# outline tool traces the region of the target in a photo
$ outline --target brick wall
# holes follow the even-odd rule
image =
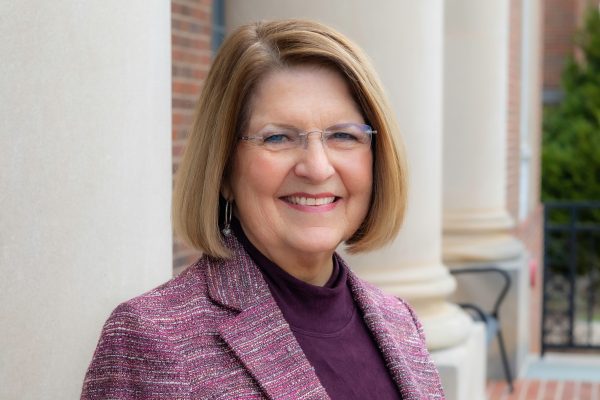
[[[522,6],[524,0],[510,0],[510,8],[509,68],[508,91],[507,156],[507,195],[506,202],[508,211],[515,221],[519,221],[519,199],[520,161],[521,157],[520,152],[521,86]],[[525,220],[518,223],[514,233],[522,240],[532,255],[537,258],[541,257],[541,248],[538,242],[538,234],[541,230],[541,220],[539,216],[540,209],[539,205],[527,215]],[[529,183],[535,186],[535,190],[530,191],[537,196],[536,203],[539,203],[539,178],[534,180]],[[538,173],[539,158],[532,158],[530,167]],[[539,129],[529,133],[537,137],[540,131]],[[534,110],[530,110],[532,119],[537,114]],[[540,154],[534,151],[535,156]],[[538,120],[538,126],[542,123]]]
[[[522,39],[521,28],[522,0],[510,0],[510,11],[509,50],[508,48],[509,60],[508,93],[507,154],[507,197],[506,202],[508,211],[516,221],[518,217],[519,205],[519,184],[520,162],[520,137],[521,77],[521,45]]]
[[[544,89],[556,90],[559,89],[561,72],[564,66],[565,59],[573,52],[573,42],[572,38],[576,25],[576,0],[545,0],[544,19],[545,19],[544,36]]]
[[[598,6],[600,3],[598,0],[544,0],[544,60],[543,58],[544,70],[543,75],[545,98],[545,102],[553,103],[560,99],[560,78],[566,59],[575,51],[573,38],[578,26],[580,26],[582,21],[582,17],[587,7],[592,6]]]
[[[540,349],[541,309],[542,292],[543,246],[543,207],[540,203],[537,208],[530,213],[527,219],[519,223],[515,231],[516,237],[523,242],[531,256],[528,265],[530,277],[530,302],[529,306],[530,310],[529,330],[530,340],[529,344],[531,353],[538,353]]]
[[[211,24],[212,0],[171,0],[172,42],[172,108],[173,172],[175,172],[180,162],[188,131],[191,126],[194,109],[205,78],[211,62]],[[199,254],[174,237],[173,248],[174,272],[177,273],[196,259]]]
[[[539,199],[539,152],[535,151],[529,167],[535,171],[534,178],[528,183],[535,186],[535,190],[530,191],[531,195],[536,196],[536,207],[530,211],[524,220],[519,221],[519,203],[520,157],[521,87],[521,60],[523,40],[522,36],[523,0],[510,0],[509,70],[508,89],[507,158],[507,195],[506,202],[508,211],[517,223],[513,233],[526,247],[530,256],[527,266],[529,273],[534,275],[531,283],[536,283],[530,286],[530,350],[534,352],[539,350],[539,335],[541,319],[540,309],[541,295],[541,268],[543,252],[543,209]],[[541,131],[541,121],[537,121],[538,130],[529,133],[537,138]],[[530,110],[529,119],[539,114],[534,110]],[[539,143],[539,139],[534,141]]]

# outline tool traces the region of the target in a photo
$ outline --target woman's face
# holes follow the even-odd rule
[[[369,145],[350,151],[333,151],[324,146],[318,133],[309,135],[305,147],[274,152],[254,142],[239,141],[235,152],[229,181],[223,186],[223,196],[234,201],[237,215],[248,238],[265,255],[277,263],[291,256],[300,259],[321,256],[331,258],[331,254],[340,243],[353,235],[366,216],[370,202],[372,187],[372,153]],[[314,66],[297,66],[271,72],[260,81],[250,100],[250,115],[246,130],[241,136],[255,136],[282,126],[293,127],[305,132],[318,131],[342,123],[365,124],[364,119],[342,76],[332,69]]]

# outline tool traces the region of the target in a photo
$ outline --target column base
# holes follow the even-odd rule
[[[468,339],[473,323],[472,319],[461,308],[454,304],[441,300],[439,300],[428,304],[414,303],[415,309],[423,326],[424,333],[426,338],[428,349],[434,351],[453,347],[458,345]]]
[[[445,233],[443,241],[443,259],[445,263],[458,263],[479,262],[503,260],[509,260],[519,256],[523,251],[523,244],[513,236],[507,233],[497,232],[492,233],[478,234],[455,234]]]
[[[355,270],[361,278],[379,287],[386,292],[407,300],[412,304],[421,301],[426,302],[431,299],[440,298],[445,298],[454,292],[456,285],[455,280],[449,272],[447,267],[440,263],[435,264],[411,266],[369,268],[359,269]]]
[[[445,210],[443,226],[443,245],[442,250],[444,262],[456,263],[477,261],[508,260],[519,256],[523,250],[523,246],[510,232],[515,225],[513,219],[505,209],[493,209],[491,210],[465,210],[461,211],[451,210]]]
[[[515,225],[514,221],[510,214],[505,209],[499,208],[493,209],[477,209],[451,210],[445,209],[443,217],[443,229],[444,233],[449,232],[468,233],[466,232],[501,231],[506,231],[512,229]]]
[[[471,318],[459,307],[446,301],[447,297],[452,294],[456,286],[455,280],[449,273],[447,268],[441,264],[434,264],[402,269],[384,269],[360,271],[359,275],[364,279],[376,285],[386,292],[402,298],[409,302],[414,308],[423,326],[427,341],[427,345],[430,350],[440,349],[454,346],[464,341],[467,336],[472,322]]]
[[[450,348],[431,352],[431,356],[439,371],[445,393],[446,400],[478,400],[485,399],[486,367],[486,356],[485,329],[483,323],[478,322],[473,324],[465,341],[458,345]]]

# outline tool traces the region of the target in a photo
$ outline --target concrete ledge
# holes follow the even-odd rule
[[[431,356],[439,371],[447,400],[478,400],[485,399],[486,359],[485,328],[483,323],[479,322],[473,324],[471,329],[465,341],[459,345],[446,349],[431,352]]]
[[[537,355],[529,355],[526,362],[525,371],[524,375],[525,379],[554,380],[565,380],[591,382],[600,382],[600,358],[595,354],[546,353],[544,357]]]

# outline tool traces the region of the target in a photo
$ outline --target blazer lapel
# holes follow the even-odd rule
[[[385,319],[381,307],[382,302],[381,295],[375,290],[363,282],[348,269],[349,273],[348,278],[352,293],[355,301],[362,312],[365,323],[373,336],[381,352],[392,377],[397,385],[401,394],[403,400],[417,400],[427,397],[421,392],[419,383],[416,381],[406,357],[412,353],[409,345],[404,343],[399,339],[398,334]],[[348,268],[344,261],[338,256],[339,261]]]
[[[233,253],[232,259],[209,262],[207,274],[209,294],[214,301],[239,312],[220,325],[219,332],[222,338],[230,347],[269,399],[330,399],[284,318],[258,268],[235,238],[230,237],[227,244]]]

